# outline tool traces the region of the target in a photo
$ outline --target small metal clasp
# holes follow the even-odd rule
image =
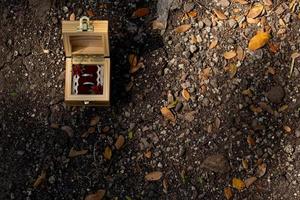
[[[84,105],[88,105],[90,102],[88,101],[84,101]]]
[[[90,23],[89,18],[86,16],[84,16],[80,18],[80,24],[78,28],[77,27],[77,31],[93,31],[94,29],[94,28]]]

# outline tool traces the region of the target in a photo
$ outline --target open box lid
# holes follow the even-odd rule
[[[71,57],[75,55],[90,55],[88,54],[97,55],[103,55],[103,57],[109,57],[109,52],[108,21],[104,20],[100,20],[90,21],[88,17],[83,17],[78,21],[62,21],[62,28],[63,40],[66,57]]]

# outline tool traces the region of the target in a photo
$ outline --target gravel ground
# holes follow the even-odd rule
[[[256,1],[232,0],[192,1],[170,0],[170,7],[165,0],[164,6],[169,8],[166,31],[154,30],[157,17],[162,17],[162,9],[157,7],[157,1],[137,0],[94,1],[2,0],[0,6],[1,18],[0,53],[0,199],[84,199],[88,200],[111,199],[251,199],[299,199],[300,165],[300,137],[299,114],[300,108],[299,75],[300,16],[300,4],[295,1],[266,0]],[[64,81],[65,59],[61,33],[61,20],[68,20],[73,13],[77,19],[85,15],[93,19],[107,19],[110,23],[110,37],[112,69],[111,106],[106,108],[92,107],[71,107],[64,104]],[[248,44],[251,38],[263,29],[271,35],[266,45],[254,51],[250,50]],[[138,67],[130,62],[129,55],[137,57]],[[294,56],[294,69],[290,75],[290,68]],[[130,73],[135,66],[138,71]]]

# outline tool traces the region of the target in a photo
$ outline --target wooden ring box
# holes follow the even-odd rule
[[[108,21],[104,20],[100,20],[90,21],[88,17],[83,17],[78,21],[62,21],[62,31],[64,47],[66,58],[65,90],[65,102],[67,105],[80,106],[84,105],[91,106],[108,106],[110,103],[110,69],[109,46],[108,25]],[[99,65],[103,66],[103,94],[72,94],[72,81],[73,73],[72,66],[77,64],[88,65]]]

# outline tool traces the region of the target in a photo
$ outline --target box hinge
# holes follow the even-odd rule
[[[78,28],[77,26],[77,31],[80,32],[86,31],[90,32],[94,31],[94,29],[93,25],[91,25],[88,17],[86,16],[84,16],[80,18],[80,24]]]

